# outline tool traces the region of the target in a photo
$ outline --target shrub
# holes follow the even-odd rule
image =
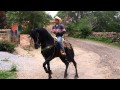
[[[17,66],[14,64],[12,64],[10,71],[13,72],[17,71]]]
[[[81,38],[81,33],[79,32],[78,33],[71,35],[75,38]]]
[[[0,51],[6,51],[12,53],[14,51],[15,45],[14,43],[5,41],[4,42],[0,42]]]
[[[81,29],[81,38],[85,38],[91,34],[93,32],[87,27],[85,27]]]
[[[70,33],[69,36],[71,36],[79,38],[85,38],[91,34],[92,33],[93,25],[92,25],[94,18],[92,17],[85,17],[87,18],[83,18],[79,20],[75,23],[76,22],[72,22],[68,25],[67,29],[69,32]],[[79,32],[77,33],[74,32]],[[74,34],[73,35],[73,33],[74,33]]]

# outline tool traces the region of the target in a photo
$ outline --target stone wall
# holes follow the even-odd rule
[[[0,42],[3,41],[11,41],[11,36],[10,29],[0,29]]]

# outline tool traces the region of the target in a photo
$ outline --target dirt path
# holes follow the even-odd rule
[[[98,75],[104,76],[104,78],[108,79],[110,78],[115,79],[119,79],[120,77],[120,48],[109,45],[103,44],[104,43],[99,43],[91,41],[86,40],[82,40],[71,38],[69,38],[69,42],[70,40],[72,44],[73,40],[75,43],[73,43],[75,47],[76,46],[79,47],[85,50],[86,51],[88,51],[96,53],[100,57],[96,64],[96,68],[99,69],[96,71],[100,74]],[[94,59],[93,60],[94,62]]]
[[[120,78],[119,74],[120,72],[120,65],[119,67],[120,59],[120,49],[119,49],[115,47],[110,46],[98,43],[90,41],[80,40],[72,38],[68,38],[68,40],[72,43],[75,53],[75,59],[78,65],[78,66],[79,79],[97,79],[114,78]],[[16,50],[17,50],[18,54],[22,56],[22,57],[26,57],[28,59],[22,59],[18,64],[18,71],[17,76],[18,74],[18,79],[45,79],[49,78],[46,76],[48,76],[45,72],[42,66],[43,62],[44,62],[44,58],[42,56],[40,52],[40,48],[39,50],[33,50],[28,52],[24,50],[23,49],[18,47]],[[61,61],[59,58],[56,58],[50,62],[51,64],[51,69],[53,72],[53,76],[52,74],[53,79],[63,79],[64,74],[65,66]],[[74,79],[75,70],[74,69],[73,64],[71,64],[69,65],[68,74],[68,79]]]

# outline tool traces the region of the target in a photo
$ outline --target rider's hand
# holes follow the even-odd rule
[[[53,33],[54,31],[54,29],[50,31]]]
[[[54,29],[50,32],[54,33],[56,31]]]
[[[57,33],[55,29],[54,30],[53,28],[52,33],[56,34]]]
[[[63,31],[59,30],[58,30],[57,34],[58,32],[59,34]]]

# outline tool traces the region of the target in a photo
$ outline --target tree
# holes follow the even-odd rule
[[[96,19],[96,24],[93,26],[95,27],[93,31],[103,32],[104,31],[116,31],[114,32],[118,31],[117,28],[120,27],[119,22],[120,24],[120,20],[117,20],[119,19],[114,16],[117,16],[118,12],[114,11],[96,11],[98,12],[94,12],[93,15]]]
[[[53,19],[51,15],[50,14],[46,14],[46,18],[50,20],[52,20]]]
[[[91,15],[92,11],[59,11],[57,14],[57,16],[61,17],[63,20],[64,25],[65,24],[71,22],[75,22],[76,24],[79,20],[80,19],[88,15]]]
[[[120,32],[120,12],[118,11],[59,11],[57,15],[61,17],[62,18],[64,23],[67,23],[65,22],[69,21],[69,23],[65,24],[67,28],[67,30],[69,33],[71,35],[79,37],[86,37],[86,35],[89,35],[92,31],[97,32]],[[75,33],[76,32],[78,33]]]
[[[45,11],[8,11],[6,15],[7,19],[8,27],[11,27],[12,24],[17,23],[20,25],[23,25],[23,23],[26,24],[26,31],[29,31],[27,32],[28,34],[30,30],[38,27],[42,27],[48,24],[49,24],[49,20],[51,19],[50,15],[46,14]]]
[[[62,18],[64,23],[68,22],[69,20],[69,23],[73,22],[77,24],[78,25],[77,23],[81,24],[79,22],[79,21],[88,17],[91,18],[89,17],[93,18],[92,22],[90,19],[91,24],[93,28],[93,31],[100,31],[98,32],[103,31],[119,31],[118,28],[119,28],[120,18],[120,14],[119,14],[120,12],[118,11],[59,11],[57,15],[61,17]],[[66,24],[64,25],[69,25],[67,24]]]
[[[5,11],[0,11],[0,29],[3,29],[6,24],[6,18]]]

